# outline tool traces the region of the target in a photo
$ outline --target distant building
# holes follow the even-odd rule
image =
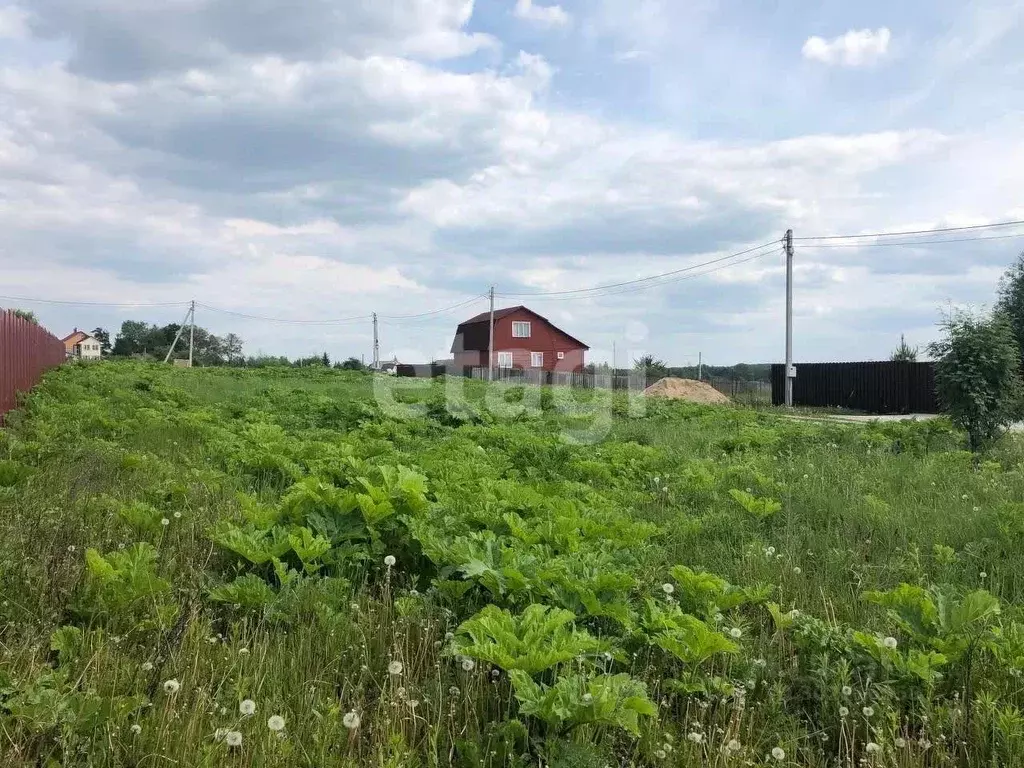
[[[585,354],[589,346],[552,324],[549,320],[524,306],[518,306],[494,311],[494,367],[571,372],[582,371],[585,365]],[[484,312],[458,325],[451,350],[457,368],[488,367],[488,357],[490,312]]]
[[[86,333],[75,328],[72,334],[61,340],[64,344],[67,357],[72,358],[94,360],[102,359],[102,349],[100,341],[94,337]]]

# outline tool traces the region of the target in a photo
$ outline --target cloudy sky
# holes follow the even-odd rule
[[[382,314],[382,353],[420,360],[446,352],[456,321],[487,308],[482,298],[446,313],[402,319],[463,303],[497,285],[500,306],[525,303],[591,344],[593,360],[651,352],[673,363],[776,361],[783,352],[784,261],[781,250],[713,272],[698,268],[649,290],[583,295],[527,296],[624,282],[706,262],[779,238],[791,226],[798,237],[973,225],[1024,218],[1024,0],[817,0],[560,0],[153,0],[0,0],[0,294],[53,300],[153,304],[189,301],[259,317],[322,320]],[[1024,246],[1023,238],[909,247],[819,248],[798,241],[795,288],[797,361],[885,358],[904,332],[911,343],[927,342],[948,305],[990,303],[999,274]],[[236,331],[253,353],[369,355],[371,323],[282,324],[199,309],[198,322],[216,332]],[[165,323],[182,317],[184,307],[113,308],[2,301],[34,310],[57,335],[133,318]],[[980,234],[1024,233],[1023,226]]]

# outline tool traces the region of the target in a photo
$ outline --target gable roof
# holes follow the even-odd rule
[[[76,330],[71,334],[61,340],[66,346],[70,344],[74,345],[78,344],[87,339],[97,340],[93,336],[85,332]]]
[[[497,321],[517,312],[524,311],[530,314],[549,325],[563,335],[580,346],[583,350],[589,350],[590,347],[577,338],[564,331],[553,323],[547,318],[523,305],[494,310],[494,320]],[[490,311],[479,314],[459,324],[456,333],[457,336],[464,326],[490,322]]]

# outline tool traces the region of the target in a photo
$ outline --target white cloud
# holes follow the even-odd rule
[[[859,30],[851,30],[840,36],[829,40],[817,36],[809,37],[802,47],[803,56],[808,59],[831,65],[840,65],[852,67],[869,65],[878,61],[887,54],[892,34],[888,28],[883,27],[876,30],[865,29]]]
[[[15,5],[6,6],[0,7],[0,39],[24,39],[29,36],[28,19],[28,14],[22,9]]]
[[[535,3],[531,0],[517,0],[513,14],[518,18],[544,27],[558,27],[567,26],[571,21],[570,15],[559,5],[544,6]]]

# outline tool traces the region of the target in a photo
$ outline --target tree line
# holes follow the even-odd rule
[[[190,328],[176,323],[160,326],[140,321],[130,320],[124,321],[112,342],[109,331],[100,327],[90,333],[100,342],[103,355],[116,358],[165,359],[177,334],[181,331],[181,336],[170,359],[188,359],[190,337],[193,342],[193,363],[198,366],[273,367],[333,367],[328,353],[291,360],[286,356],[248,355],[244,354],[244,341],[234,333],[219,336],[197,325],[193,335]],[[365,367],[357,357],[332,363],[335,369],[360,370]]]

